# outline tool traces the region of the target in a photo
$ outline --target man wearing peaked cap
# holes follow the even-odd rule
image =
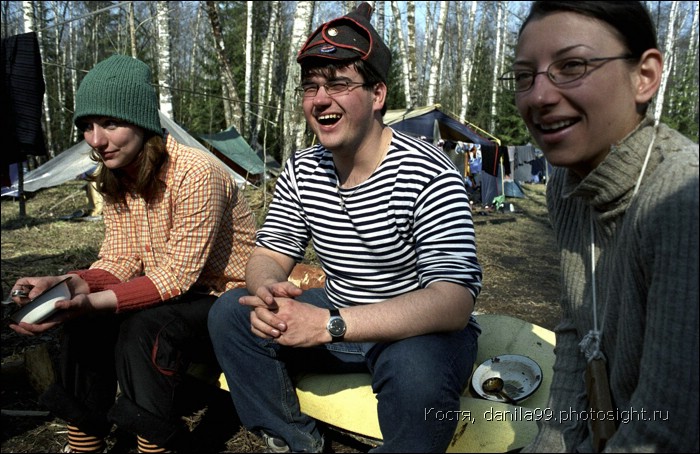
[[[371,372],[383,442],[376,452],[445,452],[455,431],[458,418],[444,418],[460,411],[460,396],[472,371],[480,328],[471,314],[481,287],[481,269],[476,256],[474,231],[466,189],[460,173],[443,152],[422,140],[395,131],[383,124],[391,53],[370,23],[371,7],[364,2],[352,12],[323,24],[309,38],[296,57],[301,66],[301,84],[297,89],[308,126],[318,138],[319,144],[296,152],[286,164],[247,268],[245,289],[231,290],[218,299],[209,313],[209,328],[217,357],[225,373],[239,417],[248,429],[261,433],[270,451],[320,452],[325,444],[316,422],[301,411],[290,373],[314,368],[326,372]],[[326,274],[325,287],[303,290],[288,282],[288,276],[311,242]]]

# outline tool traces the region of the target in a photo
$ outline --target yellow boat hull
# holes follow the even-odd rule
[[[543,373],[542,381],[537,391],[516,406],[487,400],[480,397],[469,387],[461,398],[460,414],[441,415],[437,417],[458,419],[458,425],[447,452],[504,452],[525,446],[537,435],[536,419],[545,415],[551,382],[555,340],[554,333],[544,328],[513,317],[501,315],[480,314],[477,319],[482,328],[475,367],[492,357],[507,354],[515,354],[528,356],[539,364]],[[376,412],[377,400],[371,388],[371,378],[369,374],[305,374],[297,382],[297,393],[302,411],[311,417],[366,440],[375,440],[380,444],[382,437]],[[220,378],[221,388],[228,389],[223,373]]]

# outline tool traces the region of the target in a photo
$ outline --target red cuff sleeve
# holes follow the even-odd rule
[[[150,279],[145,276],[141,276],[124,283],[106,286],[104,290],[111,290],[116,294],[117,300],[117,313],[127,310],[141,309],[153,305],[162,301],[159,293],[156,287]]]
[[[74,274],[78,276],[82,279],[89,285],[90,291],[92,293],[98,292],[104,290],[107,285],[112,285],[122,283],[119,279],[107,271],[99,269],[90,269],[86,270],[80,270],[70,271],[66,274]]]

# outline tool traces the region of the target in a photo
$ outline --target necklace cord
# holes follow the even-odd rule
[[[599,327],[598,323],[597,302],[596,282],[595,278],[596,274],[594,219],[593,207],[590,207],[589,214],[590,238],[591,242],[590,246],[591,274],[591,295],[592,305],[593,327],[584,337],[579,344],[581,350],[588,361],[599,358],[605,358],[601,350],[601,345],[602,331]],[[636,196],[646,170],[657,134],[659,124],[657,120],[654,124],[652,137],[648,146],[643,164],[633,192],[632,199]]]

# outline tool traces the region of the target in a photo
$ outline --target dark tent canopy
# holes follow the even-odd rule
[[[384,123],[401,132],[418,137],[424,136],[428,142],[435,143],[440,139],[454,143],[461,142],[479,144],[483,147],[496,147],[495,137],[491,140],[478,132],[473,128],[442,110],[439,104],[411,109],[388,110],[384,116]]]

